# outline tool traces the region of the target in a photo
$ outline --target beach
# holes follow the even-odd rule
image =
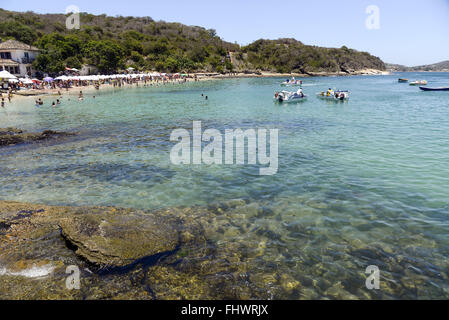
[[[182,80],[179,79],[163,81],[159,80],[146,81],[146,83],[141,80],[137,83],[124,83],[120,86],[124,88],[136,86],[160,86],[181,84],[198,81],[207,81],[227,79],[252,78],[276,78],[280,77],[290,79],[291,77],[302,78],[332,76],[346,76],[369,75],[389,75],[390,72],[372,69],[364,69],[351,72],[352,73],[331,73],[327,72],[307,74],[295,73],[256,72],[244,73],[232,73],[228,74],[210,73],[202,73],[194,74]],[[79,91],[88,92],[93,92],[98,91],[96,88],[96,83],[91,83],[91,84],[79,86],[71,86],[68,88],[61,88],[55,89],[49,88],[14,91],[13,98],[32,97],[37,99],[46,96],[57,96],[60,92],[61,96],[68,94],[71,95],[79,95]],[[103,81],[100,85],[100,90],[117,89],[110,83],[104,83]],[[7,96],[6,91],[3,96]]]

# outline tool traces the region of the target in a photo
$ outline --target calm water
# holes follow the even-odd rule
[[[247,248],[258,247],[262,240],[266,245],[263,261],[254,260],[264,274],[285,274],[301,283],[300,289],[281,294],[273,294],[272,298],[449,298],[449,196],[449,92],[422,92],[416,87],[396,83],[399,77],[429,80],[429,86],[449,85],[449,73],[407,74],[389,76],[305,78],[304,92],[310,95],[308,101],[299,104],[275,105],[271,99],[283,79],[239,79],[158,87],[96,92],[96,100],[89,94],[84,102],[64,100],[60,107],[51,109],[52,98],[44,98],[45,106],[38,108],[22,99],[0,111],[0,127],[17,127],[31,131],[51,129],[78,132],[78,136],[65,142],[12,147],[0,150],[0,199],[26,202],[71,205],[105,205],[147,209],[210,204],[244,198],[249,205],[256,204],[272,214],[249,218],[241,215],[231,223],[236,227],[250,222],[253,232],[225,233],[215,241],[222,243],[244,243]],[[192,129],[192,120],[201,120],[203,129],[279,128],[279,171],[276,176],[264,177],[258,175],[259,166],[175,166],[170,163],[170,132],[177,128]],[[317,100],[314,94],[329,87],[351,90],[350,102],[339,103]],[[365,288],[365,268],[372,263],[381,269],[381,291],[373,292]],[[209,102],[201,98],[202,93],[209,96]],[[275,270],[270,269],[269,262],[277,264]]]

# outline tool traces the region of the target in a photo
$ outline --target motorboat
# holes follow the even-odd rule
[[[275,102],[284,103],[298,102],[303,101],[307,99],[307,95],[306,95],[301,91],[303,90],[298,90],[297,92],[293,92],[287,91],[276,92],[274,96],[274,100]]]
[[[317,97],[321,99],[339,101],[345,101],[349,99],[350,93],[349,91],[337,90],[331,90],[331,89],[324,92],[317,93]]]
[[[302,80],[298,80],[292,79],[293,80],[288,80],[281,83],[281,86],[302,86],[303,83]]]
[[[418,81],[409,82],[411,83],[409,85],[413,86],[420,85],[426,85],[429,83],[425,80],[420,80]]]
[[[408,82],[408,79],[405,79],[402,78],[398,79],[399,84],[400,83],[404,83]]]
[[[449,91],[449,87],[443,87],[435,88],[423,87],[419,87],[421,90],[426,91]]]

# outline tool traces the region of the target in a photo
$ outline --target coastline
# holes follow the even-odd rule
[[[276,73],[272,72],[246,73],[241,72],[239,73],[226,74],[210,73],[196,73],[198,82],[230,79],[251,78],[288,78],[293,77],[302,78],[343,76],[378,75],[390,75],[391,72],[373,69],[364,69],[347,73],[341,72],[337,73],[325,72],[321,72],[305,74],[297,73]],[[77,95],[81,91],[89,93],[96,92],[98,91],[93,83],[86,86],[76,86],[65,89],[38,89],[26,90],[13,93],[13,99],[15,100],[25,98],[30,98],[37,99],[52,96],[58,96],[58,92],[60,92],[62,96],[67,95]],[[168,85],[180,85],[187,83],[195,82],[194,78],[187,78],[186,81],[172,80],[163,82],[159,81],[149,81],[146,86],[157,87]],[[101,84],[99,90],[124,89],[131,87],[143,87],[144,83],[140,82],[138,85],[125,83],[120,87],[115,87],[110,84]]]

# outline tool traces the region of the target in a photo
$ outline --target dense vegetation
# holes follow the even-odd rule
[[[340,49],[332,48],[325,48],[305,45],[294,39],[281,39],[277,40],[259,40],[241,49],[247,56],[247,61],[253,65],[256,69],[276,71],[284,73],[289,72],[295,72],[307,74],[313,72],[348,72],[368,68],[382,70],[386,69],[384,63],[378,58],[373,56],[366,52],[359,52],[348,48],[344,46]]]
[[[64,26],[68,15],[58,14],[36,14],[32,12],[21,13],[7,11],[0,9],[0,37],[4,40],[12,38],[38,47],[43,50],[34,63],[35,69],[52,73],[58,72],[67,67],[79,68],[84,64],[91,64],[97,66],[101,72],[112,72],[129,67],[133,67],[140,70],[153,70],[169,72],[190,72],[194,71],[221,72],[254,70],[283,72],[348,71],[366,68],[385,69],[381,60],[368,54],[343,47],[339,49],[330,49],[303,45],[301,42],[291,39],[271,40],[259,40],[245,47],[224,41],[217,36],[215,30],[207,30],[200,27],[156,21],[148,17],[112,17],[104,15],[97,16],[85,13],[80,14],[81,30],[69,30]],[[232,59],[228,52],[233,52]]]

